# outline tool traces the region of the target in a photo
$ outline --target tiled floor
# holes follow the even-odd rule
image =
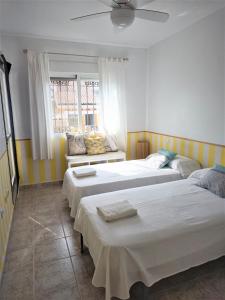
[[[20,192],[14,215],[2,285],[0,291],[0,300],[96,300],[104,300],[104,289],[92,287],[91,280],[94,269],[93,262],[87,250],[82,256],[80,253],[79,236],[72,228],[72,220],[69,216],[68,202],[62,198],[60,185],[43,186],[24,189]],[[135,300],[225,300],[225,257],[218,260],[161,281],[150,288],[146,288],[143,284],[137,284],[132,287],[130,299]]]

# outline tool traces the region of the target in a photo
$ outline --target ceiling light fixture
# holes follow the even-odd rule
[[[125,28],[131,25],[133,22],[135,18],[135,13],[133,9],[127,8],[113,8],[112,12],[111,13],[111,20],[113,25],[121,29]]]
[[[100,17],[106,15],[110,15],[111,21],[115,27],[121,29],[126,28],[133,23],[135,18],[138,18],[150,21],[163,23],[167,21],[169,17],[169,14],[165,12],[151,10],[145,9],[141,9],[138,7],[151,2],[154,0],[99,0],[111,8],[112,10],[105,11],[93,13],[73,18],[71,20],[75,21],[92,19],[96,17]]]

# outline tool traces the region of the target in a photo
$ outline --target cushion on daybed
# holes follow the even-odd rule
[[[86,148],[84,141],[84,135],[82,134],[74,134],[66,133],[67,138],[68,154],[69,155],[77,155],[86,154],[87,151]]]
[[[113,152],[118,151],[118,145],[117,147],[116,137],[112,135],[106,135],[105,138],[105,144],[106,152]]]
[[[112,135],[106,135],[103,133],[97,133],[90,135],[83,133],[85,134],[79,133],[81,134],[66,133],[67,138],[68,154],[69,155],[74,156],[72,155],[90,154],[88,155],[97,154],[102,154],[106,152],[114,152],[118,151],[118,145],[117,147],[116,137]],[[103,140],[103,144],[102,146],[102,142]],[[96,149],[93,148],[96,147]],[[86,142],[87,139],[87,144]],[[105,149],[102,148],[104,147]]]
[[[105,139],[102,137],[98,136],[95,136],[91,137],[85,137],[84,140],[87,151],[87,154],[90,155],[102,154],[106,152],[105,143]]]

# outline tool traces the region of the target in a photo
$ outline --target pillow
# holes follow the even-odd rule
[[[169,167],[175,170],[179,171],[179,172],[183,178],[187,178],[192,172],[201,168],[200,163],[195,160],[190,159],[190,158],[178,155],[177,154],[176,158],[169,162]]]
[[[224,166],[217,164],[212,168],[215,172],[216,171],[221,173],[225,173],[225,166]]]
[[[204,168],[206,169],[200,169],[193,172],[187,177],[189,178],[197,179],[199,180],[203,178],[210,169],[208,168]]]
[[[167,157],[158,153],[155,153],[150,155],[145,159],[146,161],[147,166],[154,169],[158,169],[162,168],[166,165],[168,164],[169,160]]]
[[[105,153],[106,151],[104,143],[105,142],[105,138],[98,136],[92,136],[94,137],[90,137],[84,138],[85,143],[87,150],[88,155],[92,155],[101,154]]]
[[[112,135],[106,135],[105,138],[105,144],[106,152],[113,152],[118,151],[118,149],[116,141],[116,137]]]
[[[66,133],[67,139],[68,151],[68,155],[77,155],[86,154],[87,150],[84,141],[84,135],[80,134],[81,135],[69,134],[71,133]]]
[[[172,151],[167,150],[162,148],[162,149],[159,150],[158,153],[164,155],[170,160],[174,159],[176,156],[178,154]]]
[[[210,169],[200,180],[200,182],[196,184],[196,185],[209,190],[210,191],[215,194],[222,198],[225,198],[225,173],[215,171],[214,169]]]

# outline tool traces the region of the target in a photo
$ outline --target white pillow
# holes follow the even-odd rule
[[[225,173],[216,171],[216,169],[211,169],[206,172],[205,176],[202,177],[197,184],[197,186],[199,186],[205,189],[209,189],[208,190],[222,198],[225,198]]]
[[[168,164],[169,160],[166,156],[163,155],[158,153],[155,153],[150,155],[145,159],[146,161],[147,166],[154,169],[158,169],[162,168],[166,165]]]
[[[203,178],[206,174],[210,168],[205,168],[203,169],[197,170],[191,173],[188,178],[198,179],[199,180]]]
[[[118,145],[117,147],[116,137],[112,135],[106,135],[105,138],[105,147],[107,152],[109,152],[114,151],[112,152],[118,151]]]
[[[183,178],[187,178],[190,174],[196,170],[201,169],[200,163],[195,160],[190,159],[190,158],[178,155],[177,154],[176,158],[169,162],[169,167],[175,170],[179,171],[179,172]]]

